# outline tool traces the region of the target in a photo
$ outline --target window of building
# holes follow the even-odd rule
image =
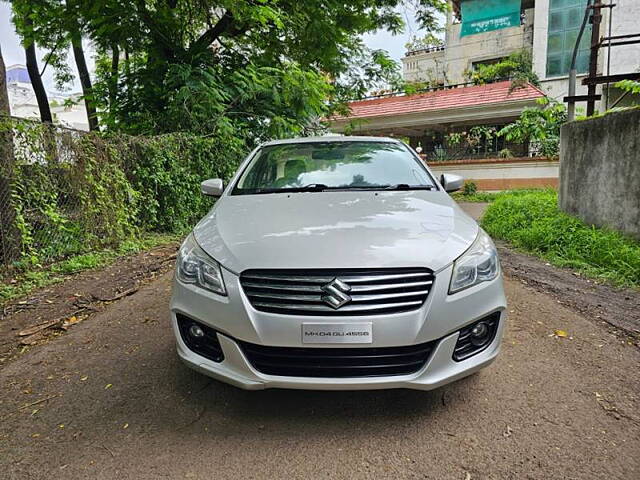
[[[579,33],[582,22],[587,0],[550,0],[548,31],[546,76],[556,76],[567,75],[570,69],[573,49]],[[584,73],[588,71],[591,30],[591,26],[587,24],[581,40],[576,63],[577,73]]]

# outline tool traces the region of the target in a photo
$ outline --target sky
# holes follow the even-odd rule
[[[404,56],[405,46],[411,36],[420,33],[410,13],[406,11],[401,11],[406,23],[405,33],[393,36],[387,31],[380,31],[365,35],[363,39],[366,45],[373,49],[382,49],[387,50],[392,58],[398,61]],[[6,67],[15,64],[25,64],[25,56],[18,37],[10,20],[11,16],[10,4],[0,0],[0,44]],[[45,86],[50,92],[58,91],[55,85],[52,68],[48,66],[43,76]],[[68,58],[72,71],[76,78],[74,84],[67,87],[66,93],[79,91],[80,87],[72,53],[69,51]],[[90,54],[90,45],[84,47],[87,55],[87,61],[90,71],[95,67]],[[47,52],[37,49],[40,70],[44,65],[42,58]]]

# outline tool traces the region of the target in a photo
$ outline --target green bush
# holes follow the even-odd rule
[[[207,138],[189,134],[177,133],[154,137],[132,137],[127,142],[126,157],[124,161],[126,173],[132,187],[139,195],[138,210],[136,221],[139,227],[150,231],[179,233],[193,225],[213,204],[211,198],[203,196],[200,191],[200,183],[207,178],[222,178],[227,181],[234,172],[241,156],[241,150],[231,143],[220,138]]]
[[[516,247],[543,257],[555,265],[573,268],[588,275],[607,279],[619,285],[640,286],[640,243],[616,232],[591,226],[559,210],[556,191],[551,190],[499,195],[486,211],[481,224],[489,234],[496,238],[505,240]]]
[[[84,133],[34,122],[5,117],[0,119],[0,134],[12,139],[10,154],[3,165],[9,179],[9,192],[0,195],[1,212],[10,212],[10,224],[2,225],[3,238],[9,238],[18,248],[7,249],[0,245],[0,265],[11,265],[23,270],[39,264],[107,248],[113,248],[145,232],[181,233],[191,227],[212,205],[213,201],[200,193],[200,184],[203,179],[219,177],[228,180],[233,173],[243,152],[243,142],[234,136],[204,137],[186,133],[178,133],[152,137]]]
[[[462,194],[466,196],[470,196],[476,194],[477,190],[477,185],[472,181],[466,181],[464,184],[462,191]]]
[[[537,75],[533,70],[532,52],[528,49],[523,49],[513,53],[498,63],[488,64],[479,64],[474,71],[469,71],[465,72],[468,79],[475,84],[484,84],[506,79],[512,80],[512,89],[523,87],[528,83],[535,85],[539,85],[540,81]]]

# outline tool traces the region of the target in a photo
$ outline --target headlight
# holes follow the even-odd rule
[[[221,295],[226,295],[220,264],[203,251],[198,245],[195,240],[193,234],[190,234],[183,243],[178,253],[176,266],[178,279],[183,283],[194,284],[200,287]]]
[[[496,249],[490,237],[481,229],[478,236],[470,248],[460,257],[455,261],[452,276],[449,292],[451,294],[480,283],[493,280],[498,276],[499,270],[499,263]]]

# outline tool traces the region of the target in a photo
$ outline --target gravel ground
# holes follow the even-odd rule
[[[541,283],[524,285],[522,274],[506,277],[510,316],[502,353],[494,364],[478,374],[432,392],[399,390],[362,392],[315,392],[274,390],[246,392],[202,376],[184,367],[177,358],[167,316],[171,275],[168,271],[127,297],[101,307],[99,311],[61,335],[7,361],[0,372],[0,476],[7,479],[95,478],[100,479],[182,478],[301,478],[552,479],[640,479],[640,351],[628,334],[581,311],[560,292],[546,292]],[[506,274],[522,267],[517,256],[502,258]],[[566,330],[566,338],[555,335],[555,330]]]

